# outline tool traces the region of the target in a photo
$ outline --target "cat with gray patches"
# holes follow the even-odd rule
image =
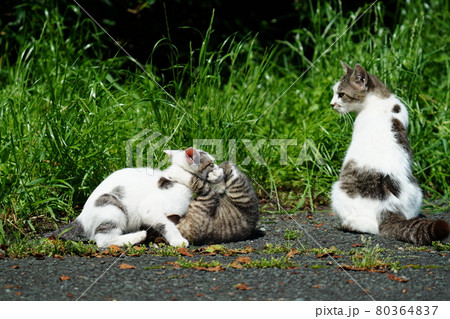
[[[332,209],[340,219],[341,226],[344,230],[376,234],[419,245],[429,245],[432,241],[445,239],[449,233],[448,223],[443,220],[431,220],[419,218],[422,198],[422,192],[412,172],[412,152],[407,135],[408,111],[404,104],[395,96],[388,89],[376,76],[369,74],[359,63],[353,68],[341,61],[345,74],[333,87],[334,94],[331,103],[332,108],[343,115],[353,111],[357,114],[354,124],[354,129],[351,142],[344,159],[339,179],[332,187]]]
[[[187,212],[185,216],[180,218],[177,227],[184,238],[197,245],[223,243],[244,240],[248,239],[258,234],[256,227],[259,217],[259,200],[248,176],[243,173],[231,162],[223,162],[218,166],[223,169],[223,180],[217,184],[213,185],[207,180],[193,176],[188,186],[196,195],[195,199],[191,201]]]
[[[188,209],[194,192],[187,187],[193,175],[200,180],[207,180],[212,183],[220,182],[223,178],[223,169],[216,165],[212,156],[201,150],[189,148],[185,150],[165,151],[171,159],[171,165],[163,171],[150,168],[125,168],[111,174],[95,189],[86,202],[80,215],[70,224],[54,232],[43,235],[47,237],[54,236],[65,240],[76,239],[82,237],[95,241],[99,247],[103,248],[112,245],[122,246],[128,244],[137,244],[143,242],[147,236],[147,229],[152,228],[158,231],[171,246],[188,246],[188,241],[182,235],[174,223],[167,218],[168,215],[184,216]]]

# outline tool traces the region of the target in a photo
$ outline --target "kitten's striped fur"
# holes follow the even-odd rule
[[[254,233],[259,216],[259,211],[258,198],[248,177],[237,169],[231,162],[225,162],[219,165],[224,171],[224,179],[220,184],[212,186],[209,182],[195,177],[192,178],[189,187],[198,196],[190,203],[187,214],[181,218],[177,226],[183,237],[198,245],[220,243],[243,240],[247,239]]]

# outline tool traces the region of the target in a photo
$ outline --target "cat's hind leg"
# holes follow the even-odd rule
[[[174,223],[172,222],[164,215],[160,220],[160,221],[155,224],[151,227],[162,235],[167,241],[171,246],[180,247],[180,246],[189,247],[189,241],[183,237],[178,229]]]
[[[380,205],[380,201],[360,197],[352,198],[339,189],[339,187],[335,184],[332,191],[332,201],[331,205],[332,211],[336,214],[340,221],[341,229],[351,231],[365,233],[378,234],[379,230],[377,217],[383,209]]]
[[[114,245],[120,246],[131,245],[141,243],[146,240],[147,235],[146,231],[139,231],[131,233],[123,234],[122,230],[118,227],[116,223],[109,221],[104,221],[97,227],[95,232],[94,239],[97,244],[99,248],[105,248]]]
[[[163,237],[164,237],[171,246],[182,246],[189,247],[189,242],[182,235],[174,223],[167,217],[165,213],[161,212],[158,210],[152,209],[154,210],[147,210],[142,216],[143,223],[147,229],[152,229],[156,231]]]
[[[118,233],[96,234],[94,238],[99,248],[106,248],[112,245],[122,246],[129,245],[133,245],[138,244],[144,242],[147,236],[146,231],[139,231],[134,233],[122,234]]]

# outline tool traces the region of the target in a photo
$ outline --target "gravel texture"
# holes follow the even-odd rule
[[[265,235],[247,241],[225,244],[228,249],[243,249],[247,246],[256,249],[250,253],[227,256],[222,254],[210,255],[196,253],[192,256],[173,256],[165,257],[147,254],[137,257],[129,256],[96,258],[92,257],[65,256],[61,259],[46,257],[42,259],[31,258],[17,259],[5,258],[0,260],[0,300],[340,300],[382,301],[389,300],[449,300],[450,294],[448,289],[449,257],[448,251],[439,251],[434,247],[418,248],[404,243],[376,236],[364,235],[372,238],[371,248],[379,244],[381,260],[407,267],[396,270],[391,268],[376,271],[344,270],[338,265],[352,265],[350,251],[363,248],[360,234],[342,232],[337,227],[336,218],[329,212],[317,212],[312,214],[298,213],[294,215],[262,213],[259,227]],[[273,258],[278,259],[286,256],[286,252],[269,252],[263,248],[268,244],[277,245],[303,251],[288,258],[296,266],[288,269],[274,268],[235,268],[228,266],[240,257],[248,257],[253,261]],[[208,271],[176,266],[180,259],[188,261],[221,262],[221,271]],[[329,256],[320,256],[320,252],[312,248],[331,248],[333,246],[337,248],[333,258]],[[285,239],[286,229],[297,231],[298,238],[290,240]],[[450,222],[449,213],[440,213],[427,216],[434,219],[443,218]],[[131,269],[118,268],[124,263],[136,267]],[[195,247],[189,247],[189,252]]]

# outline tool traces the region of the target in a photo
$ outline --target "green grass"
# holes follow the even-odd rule
[[[286,240],[293,240],[297,239],[299,235],[299,231],[294,229],[286,229],[284,234],[283,237]]]
[[[74,219],[91,192],[101,180],[114,170],[127,166],[127,141],[144,130],[158,133],[168,138],[152,151],[154,165],[164,162],[163,149],[181,149],[205,139],[220,141],[224,151],[210,145],[202,148],[218,155],[218,161],[233,158],[253,179],[259,195],[276,199],[278,206],[314,210],[316,205],[328,203],[331,184],[337,177],[352,131],[352,124],[330,109],[331,87],[341,76],[340,59],[350,64],[361,63],[370,72],[379,76],[407,105],[410,113],[410,139],[414,153],[414,171],[429,201],[442,200],[448,203],[449,164],[447,143],[449,135],[448,102],[450,87],[447,25],[449,18],[448,2],[430,0],[409,2],[407,9],[401,1],[392,23],[385,23],[385,10],[381,1],[341,37],[344,32],[368,6],[344,15],[339,0],[309,5],[310,25],[292,30],[287,38],[267,48],[261,46],[256,35],[249,35],[241,41],[232,35],[217,48],[210,45],[214,27],[214,19],[209,29],[203,31],[204,40],[201,48],[192,48],[188,63],[180,63],[174,48],[172,72],[175,78],[168,83],[151,64],[130,69],[131,60],[120,49],[114,58],[104,58],[102,42],[111,40],[74,5],[58,11],[57,6],[35,4],[33,18],[19,21],[22,25],[15,38],[16,44],[6,38],[1,40],[0,69],[0,244],[18,243],[27,234],[40,233],[46,224]],[[286,159],[280,156],[280,139],[288,143]],[[77,17],[72,25],[67,25],[68,15]],[[264,162],[257,161],[250,150],[256,151]],[[129,152],[134,166],[139,159]],[[8,25],[0,25],[1,29],[8,31]],[[301,76],[313,62],[314,66]]]
[[[385,249],[380,248],[378,244],[374,246],[372,243],[371,237],[365,238],[362,234],[361,239],[362,244],[363,242],[363,247],[359,247],[354,249],[350,252],[352,254],[351,259],[352,262],[355,267],[363,269],[375,269],[381,267],[385,267],[391,262],[389,257],[383,259],[381,254]]]

